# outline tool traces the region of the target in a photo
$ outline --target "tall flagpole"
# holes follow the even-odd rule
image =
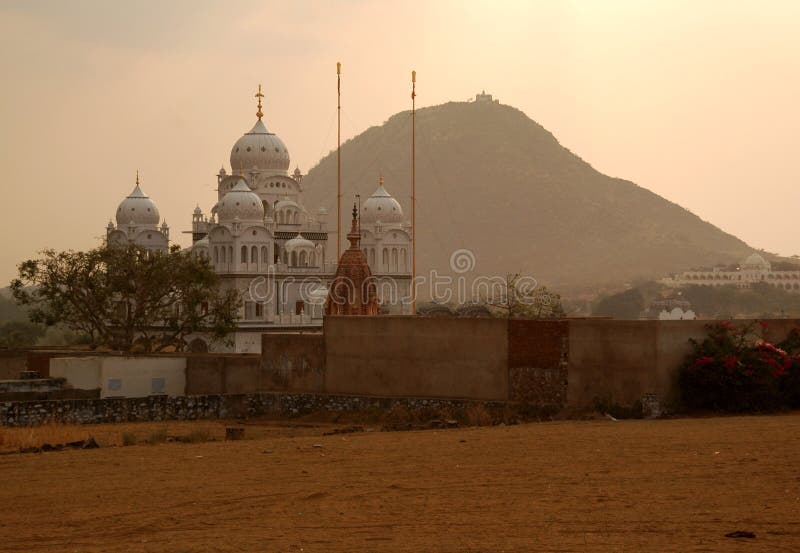
[[[341,79],[341,63],[337,61],[337,259],[337,264],[341,257],[341,169]]]
[[[416,192],[415,188],[416,182],[415,151],[415,99],[416,95],[415,91],[416,75],[416,71],[412,70],[412,91],[411,95],[412,103],[412,277],[411,281],[412,291],[412,315],[416,315],[416,240],[417,236],[416,229]]]

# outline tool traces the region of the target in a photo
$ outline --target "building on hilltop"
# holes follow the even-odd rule
[[[477,94],[476,93],[475,102],[482,103],[499,103],[499,99],[493,99],[493,96],[491,94],[487,94],[484,89],[481,93]]]
[[[336,243],[330,244],[326,210],[308,211],[303,200],[303,175],[298,167],[289,174],[290,158],[287,146],[276,134],[268,130],[263,120],[261,87],[259,85],[257,119],[253,127],[235,142],[230,153],[230,173],[223,166],[216,175],[217,203],[206,213],[197,205],[192,214],[190,252],[206,259],[221,278],[223,287],[236,290],[243,299],[237,329],[231,337],[232,346],[214,345],[215,350],[258,353],[261,347],[261,336],[264,332],[320,329],[330,282],[336,271]],[[403,222],[399,204],[381,185],[375,195],[365,202],[364,255],[369,251],[374,260],[375,272],[390,290],[408,290],[410,286],[410,224]],[[133,243],[153,250],[167,251],[169,247],[169,229],[165,223],[159,224],[159,214],[154,202],[140,190],[138,175],[135,190],[118,205],[116,225],[109,223],[106,234],[108,243]],[[207,337],[199,335],[189,338],[195,348],[210,347]],[[371,313],[373,304],[368,302],[367,310]]]
[[[738,288],[748,288],[757,283],[764,283],[794,293],[800,293],[800,267],[792,270],[773,270],[770,262],[766,260],[758,253],[752,253],[735,269],[728,269],[716,267],[708,270],[694,270],[688,271],[662,279],[660,282],[670,287],[677,288],[691,285],[714,286],[732,285]]]

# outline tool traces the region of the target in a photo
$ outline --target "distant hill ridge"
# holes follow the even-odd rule
[[[474,251],[477,262],[474,274],[526,273],[559,290],[576,290],[618,285],[639,278],[655,278],[694,266],[737,262],[753,250],[743,241],[700,219],[689,211],[629,181],[608,177],[559,144],[553,135],[518,109],[493,102],[453,102],[417,110],[417,219],[419,272],[448,269],[450,254],[459,247]],[[387,189],[402,203],[406,217],[410,219],[411,143],[410,112],[400,112],[380,126],[372,127],[342,145],[343,211],[357,192],[367,198],[375,189],[379,172],[384,175]],[[304,181],[307,205],[322,205],[335,215],[336,153],[332,152],[310,170]]]

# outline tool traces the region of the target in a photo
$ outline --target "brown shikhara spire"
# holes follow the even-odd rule
[[[331,283],[329,294],[325,304],[325,315],[379,315],[379,307],[375,283],[365,255],[360,248],[360,226],[358,218],[358,210],[354,204],[352,225],[347,237],[350,242],[350,246],[342,255],[337,267],[337,271]]]

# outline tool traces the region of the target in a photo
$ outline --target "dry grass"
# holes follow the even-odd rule
[[[90,433],[87,427],[51,423],[36,427],[9,428],[0,427],[0,450],[18,450],[33,447],[39,447],[45,444],[62,444],[87,439]]]
[[[0,549],[4,553],[79,550],[83,553],[120,553],[262,551],[350,552],[369,551],[461,553],[467,551],[578,551],[583,552],[696,551],[757,552],[799,551],[797,469],[800,461],[800,413],[782,415],[646,421],[562,421],[512,426],[400,432],[369,432],[322,436],[332,425],[279,421],[152,423],[86,426],[103,445],[108,432],[133,432],[142,440],[158,428],[167,428],[169,436],[188,435],[192,429],[208,429],[216,441],[25,455],[0,456],[0,503],[10,507],[0,511]],[[224,442],[224,428],[233,425],[246,427],[248,440]],[[735,530],[755,531],[757,540],[732,540],[724,535]]]
[[[218,421],[197,421],[193,422],[128,423],[87,425],[75,425],[51,423],[36,427],[26,427],[16,428],[0,427],[0,451],[7,452],[49,444],[54,445],[84,440],[93,435],[101,446],[130,446],[140,444],[154,444],[166,442],[170,438],[176,441],[194,443],[220,439],[224,439],[225,423]]]

